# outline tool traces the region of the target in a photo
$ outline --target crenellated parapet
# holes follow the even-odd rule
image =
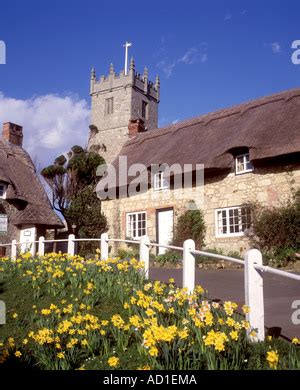
[[[124,88],[131,87],[137,90],[145,95],[149,98],[159,102],[160,98],[160,86],[159,77],[157,76],[154,84],[148,77],[148,70],[146,67],[143,74],[136,72],[133,57],[131,60],[128,74],[125,74],[125,70],[122,70],[117,74],[114,70],[113,64],[110,64],[109,72],[108,75],[101,75],[97,81],[96,73],[93,67],[91,71],[90,86],[90,95],[99,94],[118,89]]]

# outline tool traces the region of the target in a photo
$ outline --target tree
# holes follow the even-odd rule
[[[96,196],[91,194],[92,188],[95,188],[98,179],[96,175],[96,170],[99,165],[105,164],[105,160],[97,153],[88,151],[77,145],[72,147],[67,158],[63,155],[56,158],[53,164],[43,169],[41,173],[50,188],[52,195],[52,202],[53,208],[62,214],[66,221],[69,234],[74,232],[72,226],[76,225],[75,232],[83,231],[87,223],[86,212],[90,212],[90,206],[94,209],[95,214],[101,213],[101,202]],[[101,227],[104,222],[104,217],[99,220]],[[86,204],[80,205],[81,201]],[[74,201],[74,206],[70,207]]]
[[[193,239],[195,242],[197,250],[204,246],[204,243],[206,228],[202,210],[194,209],[196,210],[188,210],[178,218],[178,220],[174,230],[174,245],[178,246],[182,246],[184,241],[188,239]]]
[[[105,230],[107,223],[106,218],[101,211],[101,203],[95,191],[94,185],[87,186],[72,197],[71,202],[69,207],[66,211],[66,215],[68,219],[72,221],[72,224],[76,225],[76,229],[79,237],[84,238],[95,238],[99,237],[101,233]]]
[[[101,234],[107,230],[107,220],[101,209],[101,202],[97,196],[94,185],[89,185],[76,193],[71,199],[69,207],[66,211],[66,218],[71,221],[73,226],[77,226],[73,230],[75,234],[81,238],[99,238]],[[95,249],[99,246],[99,242],[80,242],[79,249],[79,253],[82,255],[86,255],[90,253],[94,253]]]

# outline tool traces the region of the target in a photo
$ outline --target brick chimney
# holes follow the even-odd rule
[[[147,131],[146,130],[144,125],[144,121],[140,119],[130,119],[129,122],[128,127],[129,133],[129,138],[131,138],[135,136],[139,133]]]
[[[17,146],[22,147],[23,137],[23,127],[16,124],[9,122],[7,122],[3,124],[3,126],[2,139],[7,141]]]

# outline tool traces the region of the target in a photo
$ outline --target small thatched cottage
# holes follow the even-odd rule
[[[60,228],[64,226],[59,217],[55,214],[45,191],[38,177],[33,163],[27,152],[22,148],[23,134],[22,127],[9,122],[3,124],[3,128],[2,139],[0,139],[0,243],[10,243],[14,238],[18,241],[30,243],[40,236],[45,234],[46,229]],[[2,256],[5,250],[2,246]]]
[[[218,111],[160,129],[145,131],[139,119],[130,122],[129,129],[130,140],[125,143],[119,155],[113,163],[117,173],[116,190],[116,199],[102,201],[102,209],[107,217],[110,228],[109,233],[112,237],[123,238],[130,237],[136,239],[146,234],[153,240],[165,244],[171,241],[174,223],[181,214],[195,205],[203,210],[207,228],[206,243],[209,247],[213,247],[244,252],[250,245],[245,233],[251,227],[251,213],[247,205],[251,202],[258,202],[263,205],[276,206],[289,197],[293,188],[300,188],[300,88],[255,100],[236,106]],[[180,190],[174,185],[174,176],[169,171],[166,176],[163,170],[150,175],[150,166],[163,164],[183,166],[190,163],[194,167],[198,164],[204,164],[204,185],[193,185]],[[119,156],[125,156],[128,169],[134,164],[143,164],[146,169],[147,190],[133,195],[128,193],[120,197],[121,188],[120,181],[128,181],[129,185],[137,179],[125,172],[120,177],[118,173],[124,168],[125,159],[119,164]],[[100,183],[99,189],[108,176],[104,176]]]

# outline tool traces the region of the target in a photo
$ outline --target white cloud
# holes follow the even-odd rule
[[[271,42],[271,47],[274,54],[278,54],[281,53],[281,47],[279,43],[277,42],[273,42],[272,44]]]
[[[196,47],[192,47],[185,53],[183,57],[178,60],[178,62],[182,62],[186,64],[193,64],[199,62],[203,63],[206,62],[208,57],[207,58],[206,48]]]
[[[172,121],[172,125],[175,124],[177,124],[179,121],[179,119],[176,119]]]
[[[227,13],[224,18],[224,21],[227,21],[231,19],[232,18],[232,14],[231,13]]]
[[[204,63],[208,60],[207,49],[207,44],[204,42],[199,45],[189,48],[185,54],[179,59],[176,61],[179,63],[184,63],[190,65],[197,63]]]
[[[196,62],[198,58],[199,53],[196,47],[192,47],[184,54],[182,58],[179,59],[179,62],[182,62],[188,64],[192,64]]]
[[[75,95],[60,96],[52,94],[37,96],[24,100],[7,97],[0,91],[0,123],[11,121],[23,126],[24,140],[24,147],[31,155],[35,159],[43,166],[52,162],[55,157],[69,150],[75,144],[79,144],[85,147],[88,136],[88,129],[90,114],[90,110],[87,103],[84,99],[80,99]]]
[[[173,70],[176,64],[176,62],[171,63],[167,63],[165,60],[161,60],[163,61],[158,62],[156,66],[161,69],[164,73],[166,78],[170,78],[173,72]]]
[[[192,65],[196,63],[204,63],[208,60],[207,49],[207,45],[206,43],[202,43],[198,45],[190,48],[183,54],[183,56],[171,62],[164,60],[159,61],[156,66],[162,70],[167,78],[170,78],[176,65],[180,63],[182,63],[188,65]]]

